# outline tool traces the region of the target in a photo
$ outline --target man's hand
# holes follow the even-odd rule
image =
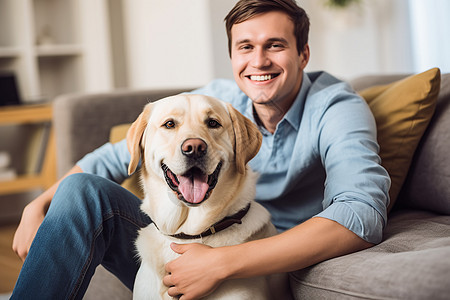
[[[24,209],[21,220],[17,229],[14,236],[13,243],[12,247],[15,253],[24,261],[27,256],[33,240],[36,234],[38,229],[42,222],[45,216],[45,211],[34,205],[35,203],[32,202]]]
[[[220,248],[213,248],[200,244],[181,244],[171,243],[171,249],[182,256],[166,264],[165,269],[167,273],[163,280],[164,284],[169,287],[168,294],[173,297],[182,295],[179,299],[183,300],[196,299],[206,296],[213,292],[225,278],[224,260],[221,257],[221,253]]]

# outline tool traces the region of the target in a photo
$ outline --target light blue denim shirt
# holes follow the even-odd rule
[[[279,124],[273,135],[262,127],[263,141],[259,154],[249,162],[252,169],[260,174],[256,190],[256,200],[270,211],[274,225],[281,231],[291,228],[312,217],[324,217],[338,222],[365,240],[374,243],[380,243],[382,236],[382,231],[387,219],[388,192],[390,185],[390,179],[384,168],[380,166],[379,149],[376,139],[376,126],[372,115],[365,101],[360,97],[345,83],[324,72],[304,73],[301,89],[294,103]],[[126,178],[128,164],[130,157],[124,140],[114,145],[108,143],[85,157],[77,163],[84,172],[93,173],[120,182]],[[220,79],[192,92],[213,96],[228,102],[254,122],[252,102],[238,87],[234,81]]]

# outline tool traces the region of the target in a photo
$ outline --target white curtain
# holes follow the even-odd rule
[[[450,72],[450,1],[446,0],[409,0],[412,48],[412,54],[414,66],[414,71],[420,72],[433,67],[439,67],[442,73],[446,73]]]

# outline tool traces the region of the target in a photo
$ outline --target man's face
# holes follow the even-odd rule
[[[296,45],[296,39],[294,35],[294,25],[288,15],[281,12],[275,11],[259,15],[241,23],[233,25],[231,29],[231,59],[234,77],[240,89],[250,97],[255,105],[262,104],[269,104],[278,106],[285,113],[295,99],[301,85],[303,68],[305,68],[309,58],[309,48],[305,46],[305,50],[299,57]]]

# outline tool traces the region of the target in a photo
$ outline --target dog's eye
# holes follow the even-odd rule
[[[217,120],[213,119],[209,119],[208,121],[207,119],[207,126],[210,128],[216,128],[221,127],[221,125]]]
[[[171,120],[168,121],[162,125],[169,129],[171,129],[175,127],[175,122]]]

